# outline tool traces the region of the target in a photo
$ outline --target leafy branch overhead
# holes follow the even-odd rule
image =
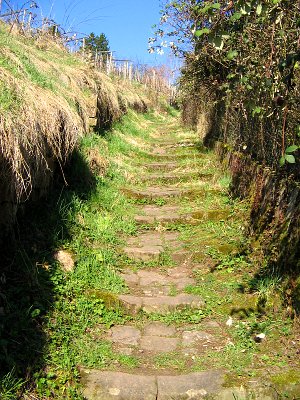
[[[297,152],[285,152],[293,144],[299,143],[298,130],[300,110],[298,98],[300,93],[300,30],[299,3],[286,0],[248,0],[226,1],[178,0],[165,2],[160,24],[150,44],[153,48],[160,47],[162,42],[168,40],[173,51],[184,59],[184,65],[180,82],[182,93],[193,95],[197,87],[207,88],[207,93],[217,97],[219,104],[223,101],[231,115],[235,114],[244,131],[232,138],[233,145],[240,149],[246,146],[248,152],[260,161],[265,162],[276,169],[279,165],[279,157],[285,157],[285,163],[281,159],[280,165],[294,164],[297,159]]]

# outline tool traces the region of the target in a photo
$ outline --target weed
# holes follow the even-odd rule
[[[191,323],[196,324],[201,322],[205,317],[209,315],[209,311],[207,308],[199,309],[195,309],[185,308],[187,309],[178,310],[165,314],[153,313],[148,316],[149,319],[153,321],[159,321],[163,322],[167,324],[176,324]]]
[[[247,270],[250,266],[249,261],[246,257],[246,256],[238,254],[221,254],[219,251],[212,249],[208,251],[208,253],[212,258],[218,261],[217,266],[216,264],[215,269],[220,270],[224,270],[229,273],[233,273],[235,271],[242,271]]]
[[[153,203],[158,206],[164,206],[167,202],[165,198],[156,198],[152,200]]]
[[[153,360],[155,368],[160,369],[174,369],[178,371],[183,371],[186,367],[186,363],[184,359],[183,360],[182,355],[181,355],[175,352],[170,352],[172,353],[166,353],[157,355]]]
[[[20,99],[12,88],[7,87],[3,82],[0,82],[0,109],[4,112],[8,112],[12,110],[12,109],[16,110],[20,107],[21,101]]]
[[[0,398],[3,400],[15,400],[16,396],[20,395],[25,383],[22,379],[19,379],[15,377],[15,372],[16,371],[12,370],[1,378],[0,383]]]

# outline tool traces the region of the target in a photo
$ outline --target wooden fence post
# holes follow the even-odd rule
[[[27,30],[30,31],[31,31],[31,24],[32,16],[32,12],[29,12],[29,14],[27,24]]]

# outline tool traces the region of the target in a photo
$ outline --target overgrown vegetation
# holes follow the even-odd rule
[[[172,45],[175,51],[184,55],[185,63],[180,81],[187,122],[197,122],[199,109],[203,105],[210,99],[214,116],[221,125],[214,130],[215,139],[221,138],[235,149],[251,155],[257,160],[279,170],[279,157],[291,154],[284,160],[291,164],[295,162],[298,138],[298,116],[299,112],[297,99],[299,88],[298,66],[299,58],[298,39],[299,33],[298,4],[283,0],[256,1],[241,0],[233,2],[217,1],[182,0],[167,3],[161,20],[172,25],[174,30],[166,36],[176,36],[177,43]],[[289,165],[288,172],[299,173],[296,165],[292,170]],[[191,99],[193,103],[187,104]]]
[[[12,226],[18,206],[29,198],[36,199],[42,196],[47,192],[55,171],[60,171],[74,150],[79,139],[87,133],[91,122],[100,129],[108,127],[125,113],[129,106],[145,111],[149,102],[140,85],[134,86],[125,81],[107,76],[97,71],[78,55],[70,54],[64,46],[62,40],[54,37],[46,31],[32,37],[18,31],[18,25],[11,32],[6,24],[0,21],[0,68],[1,72],[0,87],[0,108],[1,112],[0,123],[0,149],[1,171],[0,182],[1,192],[0,199],[3,206],[0,215],[1,232],[5,231]]]
[[[102,340],[95,340],[102,330],[114,324],[121,324],[128,320],[115,294],[126,293],[126,287],[118,272],[123,262],[120,252],[124,236],[135,233],[135,226],[129,202],[120,192],[133,155],[138,150],[130,142],[134,138],[138,139],[142,131],[141,124],[144,119],[131,112],[111,131],[105,132],[103,137],[92,132],[83,138],[79,147],[69,161],[63,177],[59,179],[46,202],[42,201],[27,208],[26,215],[18,218],[19,230],[15,245],[7,245],[7,250],[3,256],[2,274],[1,289],[2,306],[1,311],[0,340],[1,352],[0,358],[2,377],[1,398],[10,399],[27,390],[40,398],[82,398],[78,389],[79,366],[103,368],[119,363],[129,368],[136,363],[132,357],[115,354],[110,343]],[[72,272],[63,271],[54,257],[59,248],[70,255],[76,263],[76,269]],[[18,376],[25,376],[25,380],[18,380]],[[64,179],[68,182],[68,187],[64,183]]]
[[[232,187],[233,193],[237,196],[250,198],[252,202],[251,223],[249,232],[255,239],[255,249],[258,259],[266,259],[268,265],[267,274],[275,267],[291,278],[289,286],[298,287],[296,282],[299,271],[299,219],[298,196],[299,166],[298,157],[299,135],[299,33],[298,3],[284,0],[257,0],[219,1],[182,0],[178,1],[165,1],[160,24],[155,37],[150,40],[152,46],[166,46],[168,41],[175,54],[183,56],[184,64],[179,80],[184,122],[196,129],[206,145],[212,147],[221,140],[218,150],[229,165],[233,176]]]
[[[186,286],[183,291],[201,297],[205,303],[201,308],[177,310],[166,314],[140,312],[136,315],[129,315],[118,298],[119,293],[128,293],[128,289],[121,276],[123,270],[155,269],[159,272],[175,267],[171,253],[165,251],[157,261],[138,262],[124,256],[122,249],[126,238],[145,231],[146,227],[136,226],[133,217],[139,204],[122,193],[123,186],[135,181],[134,176],[146,171],[142,165],[149,162],[149,154],[144,151],[157,142],[157,130],[173,130],[174,117],[149,113],[142,116],[130,111],[111,131],[103,131],[101,135],[91,133],[82,138],[80,146],[63,172],[68,184],[67,188],[61,175],[48,199],[35,204],[19,220],[16,246],[7,245],[3,259],[4,265],[0,291],[3,301],[1,320],[1,363],[2,379],[1,394],[4,399],[22,397],[82,399],[80,379],[82,367],[110,370],[118,369],[134,373],[145,363],[154,370],[171,369],[181,372],[205,370],[218,367],[227,369],[231,383],[242,383],[246,376],[260,377],[266,364],[275,368],[291,368],[295,359],[294,348],[282,345],[279,339],[289,343],[293,338],[294,327],[291,320],[282,321],[281,299],[276,292],[276,277],[265,281],[254,274],[250,256],[243,250],[241,238],[246,210],[244,205],[228,197],[228,178],[223,178],[219,169],[216,178],[209,184],[215,188],[214,198],[210,195],[168,201],[178,205],[185,212],[192,206],[208,211],[215,209],[217,213],[225,207],[230,207],[232,211],[230,218],[201,219],[194,225],[178,223],[166,224],[164,230],[177,231],[187,250],[193,255],[195,283]],[[168,353],[145,359],[145,355],[123,355],[107,339],[107,330],[114,325],[144,326],[151,321],[158,321],[178,327],[192,326],[197,330],[213,328],[219,351],[206,350],[201,356],[192,357],[181,352]],[[194,158],[191,150],[192,164],[186,161],[186,168],[216,169],[218,164],[215,155],[205,150],[202,158]],[[68,268],[54,258],[58,250],[70,256],[76,264]],[[268,340],[259,346],[253,341],[253,335],[264,332]],[[232,326],[226,326],[226,320],[231,317],[234,321]],[[170,295],[176,295],[178,289],[170,287]],[[179,181],[173,187],[187,185]],[[190,134],[181,130],[177,135]],[[153,229],[162,229],[159,223]]]

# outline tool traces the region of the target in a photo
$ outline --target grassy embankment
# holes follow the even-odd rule
[[[97,71],[78,56],[68,53],[61,42],[46,34],[40,34],[34,37],[25,37],[16,32],[10,32],[5,24],[0,23],[0,116],[0,129],[1,133],[0,152],[1,171],[0,180],[0,201],[2,205],[0,213],[1,231],[7,230],[13,223],[19,204],[25,202],[28,198],[37,199],[46,193],[55,171],[61,170],[76,146],[78,139],[88,132],[91,120],[101,128],[109,126],[123,115],[130,106],[143,109],[150,100],[145,95],[145,90],[130,85],[124,81],[109,77]]]

